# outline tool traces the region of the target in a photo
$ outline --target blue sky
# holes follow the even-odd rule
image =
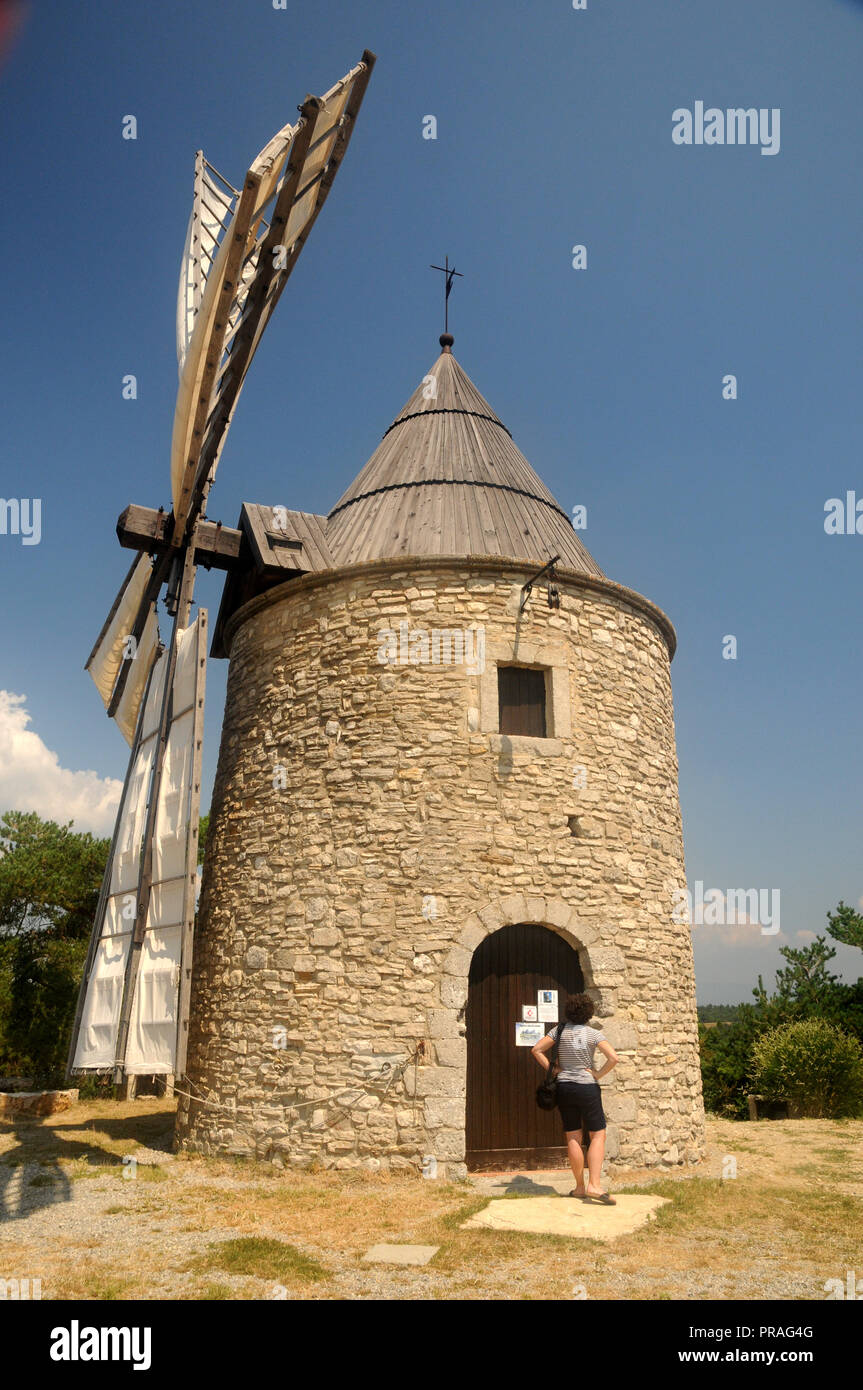
[[[113,532],[125,504],[169,505],[168,454],[177,378],[173,336],[176,288],[196,147],[236,184],[258,150],[309,91],[322,92],[371,47],[379,59],[350,153],[254,363],[227,445],[208,513],[234,525],[243,499],[326,513],[358,470],[437,354],[442,279],[427,268],[448,253],[464,273],[451,302],[456,355],[565,508],[588,505],[587,545],[609,576],[648,595],[670,614],[680,638],[673,674],[688,878],[711,887],[780,888],[782,937],[696,931],[699,999],[745,999],[760,969],[771,978],[780,943],[823,928],[827,909],[863,898],[860,601],[863,537],[824,534],[825,500],[863,491],[860,248],[863,243],[863,5],[847,0],[638,0],[491,4],[319,3],[273,10],[271,0],[93,1],[75,6],[33,2],[0,74],[5,267],[0,496],[42,498],[42,543],[0,535],[0,689],[24,698],[5,707],[16,758],[0,775],[2,805],[54,795],[56,817],[125,772],[126,745],[105,714],[82,665],[129,561]],[[671,112],[695,104],[781,109],[781,151],[771,158],[752,147],[674,145]],[[205,801],[215,769],[227,666],[210,663]],[[202,573],[197,594],[215,618],[221,581]],[[860,953],[839,949],[846,976],[860,974]],[[573,244],[588,246],[588,270],[571,269]],[[121,399],[121,378],[137,375],[138,400]],[[722,400],[724,374],[738,376],[738,400]],[[138,140],[120,138],[124,115],[137,116]],[[738,660],[722,660],[724,635],[738,637]],[[422,139],[423,116],[437,117],[438,139]]]

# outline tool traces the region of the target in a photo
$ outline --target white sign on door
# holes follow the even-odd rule
[[[538,990],[538,1008],[537,1017],[539,1022],[557,1022],[559,1018],[558,1005],[558,990]]]
[[[543,1039],[544,1031],[540,1024],[515,1021],[515,1045],[521,1047],[533,1047]]]

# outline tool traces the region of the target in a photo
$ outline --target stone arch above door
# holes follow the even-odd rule
[[[614,1012],[614,1000],[604,976],[622,974],[624,961],[619,949],[600,946],[598,928],[581,920],[576,910],[562,899],[530,894],[512,894],[489,902],[468,917],[444,962],[441,986],[441,1000],[444,1006],[462,1009],[466,1003],[468,975],[474,951],[487,936],[503,927],[523,923],[543,925],[558,933],[578,951],[585,979],[585,989],[596,1000],[598,1016],[605,1017]]]

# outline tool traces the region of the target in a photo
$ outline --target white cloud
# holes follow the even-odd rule
[[[728,924],[696,924],[691,927],[693,946],[719,946],[752,948],[759,949],[766,945],[774,946],[788,944],[789,939],[784,932],[764,933],[758,924],[747,920]]]
[[[63,825],[72,819],[75,829],[105,836],[112,832],[122,786],[118,779],[100,777],[95,771],[74,771],[60,767],[59,756],[49,749],[38,734],[28,728],[32,718],[26,709],[26,697],[0,689],[0,811],[10,810],[31,811]]]

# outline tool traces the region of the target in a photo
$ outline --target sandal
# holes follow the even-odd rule
[[[616,1205],[616,1200],[607,1192],[598,1194],[590,1193],[586,1193],[584,1200],[595,1202],[604,1205]]]
[[[569,1197],[584,1200],[587,1195],[586,1191],[580,1192],[575,1189],[568,1194]]]

